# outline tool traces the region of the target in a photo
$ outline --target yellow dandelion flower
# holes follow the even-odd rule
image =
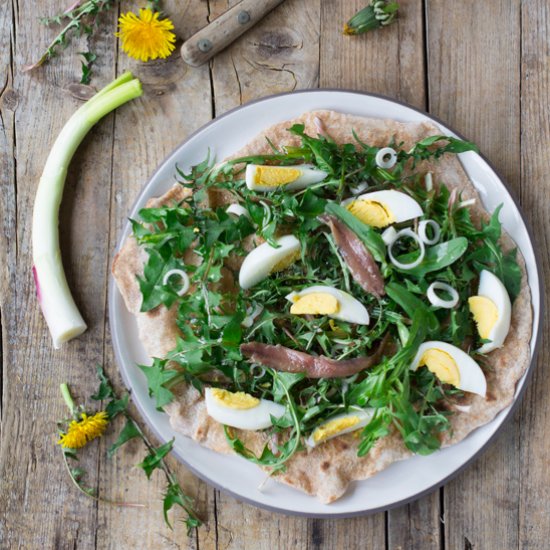
[[[92,416],[88,416],[85,412],[81,414],[81,420],[72,420],[68,428],[67,433],[63,434],[58,442],[63,448],[77,449],[85,446],[90,441],[101,436],[104,432],[108,424],[108,416],[105,411],[101,411]]]
[[[139,12],[139,16],[131,12],[121,15],[119,19],[119,32],[115,35],[121,39],[123,51],[131,57],[139,60],[145,62],[151,59],[164,58],[168,57],[175,48],[175,34],[171,32],[174,28],[172,21],[165,19],[159,20],[159,13],[155,13],[149,8],[142,8]]]

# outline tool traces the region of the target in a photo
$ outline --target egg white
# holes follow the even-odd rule
[[[460,380],[458,388],[464,391],[478,394],[485,398],[486,392],[486,379],[482,370],[475,360],[462,350],[455,346],[441,341],[427,341],[420,345],[417,353],[410,366],[411,370],[416,371],[423,355],[427,350],[435,348],[445,352],[452,357],[456,364],[460,375]]]
[[[501,280],[492,273],[484,269],[480,275],[480,279],[478,291],[478,295],[490,299],[495,305],[498,311],[498,318],[491,330],[489,336],[490,342],[483,344],[478,350],[479,353],[487,353],[496,349],[502,346],[506,338],[510,328],[511,318],[511,302],[507,291]]]
[[[330,418],[318,426],[317,427],[306,440],[306,444],[311,447],[315,447],[329,440],[344,434],[352,432],[362,428],[370,422],[376,409],[370,408],[366,409],[362,409],[352,410],[347,413],[343,413]],[[359,421],[357,424],[339,431],[331,435],[327,438],[317,442],[315,442],[313,435],[317,429],[324,426],[333,421],[342,419],[348,417],[358,417]]]
[[[266,185],[255,183],[256,175],[259,165],[252,164],[248,164],[246,168],[245,177],[248,189],[262,192],[273,191],[276,189],[293,190],[298,190],[303,189],[309,186],[322,181],[328,176],[327,172],[317,169],[313,165],[307,164],[295,165],[286,167],[280,166],[276,168],[285,169],[296,169],[300,171],[300,176],[292,182],[286,184],[273,186]]]
[[[239,273],[239,285],[244,289],[248,289],[254,286],[269,276],[278,263],[298,253],[301,249],[300,241],[292,235],[287,235],[275,240],[279,246],[277,249],[266,242],[257,247],[246,256],[241,266]]]
[[[342,204],[346,206],[355,201],[360,200],[368,200],[377,202],[383,205],[385,209],[391,213],[394,219],[394,223],[399,223],[422,216],[423,212],[419,204],[411,197],[405,193],[394,190],[383,190],[363,194],[346,200]]]
[[[272,425],[271,416],[279,418],[285,414],[286,408],[282,405],[269,400],[261,399],[258,405],[252,408],[246,409],[237,409],[225,406],[216,400],[212,394],[212,388],[205,388],[205,399],[207,414],[215,420],[225,425],[236,428],[246,430],[260,430],[268,428]]]
[[[335,297],[339,304],[339,311],[328,315],[328,317],[357,324],[368,325],[370,320],[368,311],[364,305],[351,295],[345,292],[330,286],[316,285],[304,289],[298,292],[293,291],[285,297],[293,304],[295,299],[313,293],[325,293]]]

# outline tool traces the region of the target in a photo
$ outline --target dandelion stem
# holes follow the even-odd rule
[[[75,411],[75,406],[74,401],[70,393],[69,386],[65,383],[61,383],[60,386],[61,393],[67,406],[70,410],[72,415]]]
[[[85,489],[76,477],[67,460],[67,454],[63,452],[64,463],[67,470],[69,474],[71,480],[78,490],[88,497],[96,501],[112,505],[121,507],[138,508],[144,508],[147,506],[144,504],[110,500],[106,498],[100,497],[92,494],[92,489]]]

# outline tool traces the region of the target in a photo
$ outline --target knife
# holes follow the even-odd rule
[[[268,13],[285,0],[242,0],[187,40],[181,47],[181,55],[186,63],[195,67],[202,65],[226,47],[263,18]]]

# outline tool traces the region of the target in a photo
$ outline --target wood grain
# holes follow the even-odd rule
[[[319,62],[319,20],[320,0],[304,2],[297,0],[287,0],[267,16],[256,26],[240,38],[229,48],[216,57],[212,62],[212,75],[216,115],[247,102],[268,95],[318,86]],[[222,0],[211,0],[211,18],[215,17],[237,2]]]
[[[420,108],[425,108],[424,48],[423,39],[423,13],[421,0],[406,0],[400,3],[400,16],[394,24],[376,31],[353,37],[342,35],[342,28],[344,23],[366,4],[360,0],[345,2],[333,0],[324,0],[321,7],[320,87],[348,88],[387,95]]]
[[[192,68],[187,66],[177,53],[166,59],[143,64],[132,61],[123,52],[118,52],[117,63],[118,73],[129,69],[142,81],[144,95],[116,113],[113,141],[112,191],[110,196],[109,243],[110,250],[107,259],[109,266],[131,207],[156,166],[189,134],[210,120],[211,116],[210,84],[208,67]],[[188,540],[180,515],[173,516],[174,531],[169,530],[163,523],[161,497],[166,484],[162,475],[156,471],[150,482],[134,467],[144,456],[143,446],[136,444],[123,448],[113,461],[105,459],[105,450],[109,444],[108,440],[102,443],[100,467],[101,490],[109,499],[117,500],[122,497],[127,501],[146,504],[146,509],[122,508],[103,505],[99,509],[97,541],[97,548],[119,548],[122,541],[126,548],[139,548],[172,547],[181,544],[193,549],[197,546],[196,533]],[[176,2],[164,2],[167,12],[178,14],[173,20],[179,37],[189,36],[205,25],[207,20],[206,3],[188,2],[182,6]],[[193,495],[198,493],[203,484],[172,459],[170,464],[184,487]],[[106,342],[104,362],[111,377],[118,380],[118,372],[110,344],[109,326],[105,324]],[[212,521],[214,514],[200,502],[200,515]],[[133,2],[122,2],[121,11],[134,9]]]
[[[550,194],[550,182],[548,176],[548,168],[550,161],[550,119],[548,109],[550,98],[550,59],[548,53],[548,43],[550,36],[550,11],[548,2],[532,0],[521,4],[522,41],[521,48],[522,59],[521,90],[521,174],[524,184],[521,188],[521,201],[529,222],[534,231],[535,246],[542,264],[542,285],[546,290],[545,306],[546,312],[550,311],[550,286],[549,239],[550,231],[548,198]],[[519,447],[519,544],[520,548],[548,548],[550,534],[546,489],[550,484],[550,475],[548,445],[550,434],[550,407],[548,397],[550,390],[550,381],[547,375],[549,347],[548,337],[549,327],[547,314],[543,327],[543,340],[539,352],[538,363],[524,398],[519,417],[520,432]]]
[[[50,337],[36,301],[31,273],[30,222],[35,190],[49,149],[64,123],[78,106],[78,102],[66,93],[65,88],[80,77],[80,64],[76,56],[66,56],[32,74],[21,73],[21,68],[38,57],[51,34],[36,18],[35,2],[13,3],[15,28],[13,89],[17,96],[13,142],[16,146],[17,236],[16,254],[14,286],[10,288],[12,318],[8,322],[4,350],[4,389],[3,432],[10,435],[2,441],[0,478],[8,484],[2,508],[7,511],[5,521],[6,547],[41,548],[88,547],[94,545],[97,516],[95,501],[81,497],[69,483],[63,468],[59,448],[55,447],[56,433],[55,419],[66,417],[67,411],[59,394],[59,382],[69,381],[77,397],[87,396],[94,382],[93,365],[102,355],[105,283],[104,265],[108,252],[108,242],[92,230],[108,225],[108,205],[110,174],[111,142],[108,135],[112,117],[106,119],[84,142],[71,166],[63,201],[61,247],[70,285],[90,327],[82,337],[59,351],[53,351]],[[83,464],[90,473],[89,484],[96,484],[97,449],[91,448]],[[98,74],[106,80],[112,79],[113,53],[98,64]],[[60,9],[59,2],[42,2],[41,9],[48,15]],[[82,51],[84,44],[76,42],[75,47]]]
[[[511,0],[448,2],[441,0],[401,0],[400,19],[388,28],[357,37],[343,37],[340,27],[366,0],[287,0],[205,67],[188,68],[178,54],[146,65],[135,63],[119,52],[113,33],[118,15],[114,10],[103,19],[100,35],[89,45],[99,54],[93,83],[99,88],[128,67],[144,82],[145,95],[103,120],[83,143],[72,163],[62,206],[62,250],[70,284],[90,330],[61,350],[54,351],[35,298],[31,275],[30,219],[36,186],[53,139],[80,103],[65,90],[80,78],[80,62],[74,52],[85,49],[85,39],[76,40],[57,60],[30,74],[20,69],[37,58],[54,33],[40,24],[36,16],[52,14],[67,8],[62,0],[0,2],[0,223],[4,238],[0,240],[0,316],[2,331],[0,478],[0,548],[180,548],[221,549],[353,548],[394,549],[547,548],[550,535],[546,489],[550,482],[547,453],[550,384],[543,369],[549,343],[541,349],[541,359],[522,406],[486,454],[440,492],[386,514],[346,520],[314,520],[274,514],[239,502],[199,481],[172,458],[170,464],[182,484],[196,499],[205,524],[188,538],[176,513],[173,532],[163,525],[160,498],[165,483],[159,475],[149,481],[134,467],[145,453],[138,443],[129,443],[111,460],[105,456],[113,434],[87,449],[83,463],[89,474],[88,482],[107,498],[145,504],[143,509],[98,504],[76,492],[61,467],[61,457],[55,443],[55,420],[67,414],[57,388],[61,381],[69,382],[76,397],[83,400],[97,388],[93,365],[102,361],[120,391],[123,387],[112,353],[106,304],[110,263],[130,206],[156,166],[190,133],[215,116],[257,97],[311,87],[341,87],[386,94],[432,112],[476,142],[510,184],[524,206],[540,252],[547,287],[550,283],[548,199],[550,65],[548,49],[550,14],[545,0]],[[234,4],[237,0],[170,0],[162,3],[183,41]],[[135,2],[122,1],[119,11],[135,9]]]
[[[430,110],[437,116],[475,142],[503,175],[518,196],[520,188],[520,127],[519,123],[520,91],[519,56],[520,48],[519,1],[511,2],[506,0],[487,3],[468,1],[453,4],[453,9],[449,10],[448,3],[441,1],[429,2],[427,11],[429,86]],[[514,548],[518,546],[518,501],[520,464],[518,419],[517,414],[485,454],[455,480],[446,486],[444,492],[445,543],[450,548]]]

